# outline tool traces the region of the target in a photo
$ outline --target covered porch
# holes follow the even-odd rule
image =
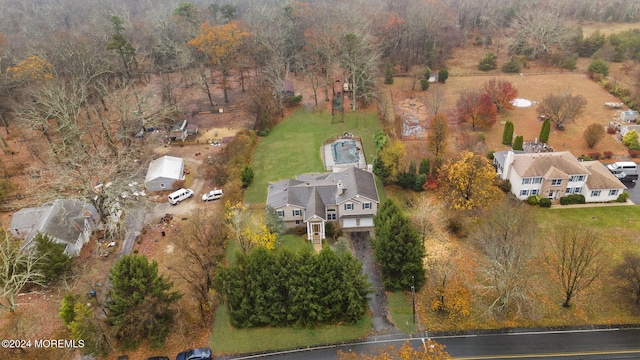
[[[313,244],[317,244],[322,245],[322,240],[326,238],[325,235],[325,220],[319,217],[315,217],[310,219],[306,222],[307,228],[307,232],[308,240],[312,241]]]

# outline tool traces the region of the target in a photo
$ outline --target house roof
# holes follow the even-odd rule
[[[581,163],[569,152],[565,151],[563,152],[531,153],[521,154],[515,154],[512,167],[522,178],[529,177],[546,177],[563,178],[569,175],[579,175],[583,174],[588,175],[591,173],[581,165]]]
[[[74,244],[83,230],[85,218],[89,217],[93,219],[94,223],[99,222],[99,216],[97,211],[94,206],[77,199],[57,199],[40,207],[34,208],[25,208],[15,213],[12,217],[10,229],[28,229],[28,232],[19,234],[23,239],[22,248],[28,247],[38,232],[44,233],[65,243]]]
[[[585,161],[581,164],[592,173],[587,179],[586,183],[587,187],[591,190],[600,189],[624,189],[628,188],[608,170],[603,164],[598,161]]]
[[[171,156],[164,156],[154,160],[150,162],[145,181],[146,182],[151,181],[158,178],[167,178],[179,180],[182,179],[184,169],[183,166],[184,163],[182,158],[175,157]]]
[[[296,179],[286,179],[270,185],[268,191],[267,204],[274,208],[278,208],[287,205],[301,207],[307,210],[306,217],[309,218],[314,215],[324,218],[326,206],[336,205],[355,197],[363,197],[375,202],[380,202],[375,184],[373,174],[355,167],[351,167],[339,172],[325,173],[311,173],[299,175]],[[344,190],[341,193],[338,189],[339,182]]]

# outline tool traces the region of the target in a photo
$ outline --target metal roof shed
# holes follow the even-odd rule
[[[147,191],[155,191],[172,190],[175,182],[184,179],[184,162],[182,158],[170,156],[163,156],[163,157],[153,160],[149,165],[148,171],[145,180],[145,187]]]

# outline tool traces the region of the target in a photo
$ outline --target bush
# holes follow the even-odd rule
[[[516,136],[516,137],[513,144],[513,150],[518,150],[522,151],[524,142],[523,140],[523,136],[519,135],[521,136]]]
[[[449,233],[456,236],[463,237],[465,234],[465,225],[462,218],[458,216],[451,216],[447,218],[446,223],[446,228]]]
[[[560,198],[560,204],[562,205],[581,204],[585,204],[585,198],[583,195],[579,194],[571,194]]]
[[[487,155],[487,158],[491,160],[495,159],[494,158],[495,150],[490,150]]]
[[[632,149],[628,150],[629,155],[633,158],[637,158],[640,157],[640,150],[635,149]]]
[[[298,95],[296,96],[286,96],[284,99],[285,104],[286,104],[289,106],[293,106],[297,105],[301,102],[302,98],[302,95]]]
[[[540,200],[540,196],[538,195],[530,195],[527,200],[528,204],[534,206],[539,204]]]
[[[424,185],[426,182],[427,178],[426,174],[420,174],[416,176],[415,181],[413,188],[414,191],[423,191],[424,189]]]
[[[385,68],[384,75],[384,84],[388,84],[389,85],[394,83],[394,74],[392,65],[389,63],[387,63]]]
[[[599,160],[602,156],[602,154],[598,152],[592,152],[594,153],[589,153],[588,156],[594,160]]]
[[[512,56],[507,62],[503,63],[502,68],[501,66],[501,71],[505,73],[519,73],[521,69],[521,63],[519,59],[515,56]]]
[[[299,236],[301,236],[307,233],[307,227],[303,225],[299,225],[293,228],[293,233]]]
[[[511,189],[511,184],[509,180],[507,179],[503,180],[500,180],[498,184],[499,189],[506,193],[508,193]]]
[[[625,202],[629,199],[630,195],[630,194],[626,192],[622,192],[615,201],[618,202],[624,203]]]
[[[592,158],[586,155],[582,154],[578,157],[578,160],[583,161],[591,161],[592,159]]]
[[[243,168],[241,175],[241,179],[242,185],[243,188],[247,188],[251,183],[254,177],[254,171],[252,167],[246,164]]]
[[[270,131],[270,129],[268,128],[264,128],[264,129],[257,131],[257,135],[261,137],[265,137],[269,135]]]
[[[604,159],[611,159],[613,156],[613,152],[609,151],[604,151],[603,156]]]
[[[497,68],[497,56],[490,52],[486,52],[480,61],[478,67],[479,70],[484,71],[488,71],[493,70]]]
[[[588,71],[591,75],[593,79],[594,74],[599,74],[605,77],[609,75],[609,67],[606,61],[602,59],[595,59],[590,61],[590,63],[588,67]]]
[[[616,134],[616,131],[614,127],[608,127],[607,129],[607,133],[610,134]]]
[[[444,84],[448,78],[449,76],[449,74],[448,69],[444,68],[443,68],[439,70],[438,75],[438,82]]]
[[[551,205],[551,200],[547,198],[541,198],[539,201],[539,203],[540,207],[547,208],[549,208]]]

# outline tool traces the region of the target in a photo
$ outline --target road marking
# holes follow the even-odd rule
[[[640,349],[635,350],[629,350],[607,351],[579,352],[560,353],[538,354],[527,354],[505,355],[478,356],[466,357],[454,357],[454,359],[459,360],[471,360],[494,359],[538,358],[566,357],[582,356],[605,355],[612,355],[635,354],[640,354]]]

